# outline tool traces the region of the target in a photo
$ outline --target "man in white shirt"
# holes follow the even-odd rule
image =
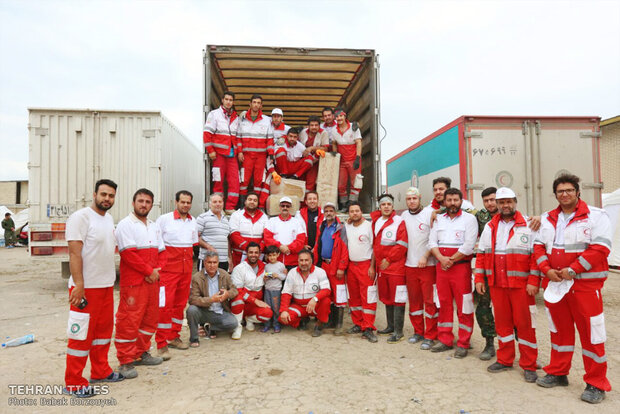
[[[92,206],[78,210],[67,219],[65,236],[68,242],[71,276],[69,280],[69,300],[70,304],[69,323],[64,392],[82,398],[95,396],[95,391],[89,385],[89,380],[83,377],[83,371],[89,356],[91,365],[91,376],[90,383],[103,382],[116,382],[124,379],[122,374],[113,372],[108,362],[108,355],[114,324],[114,298],[113,288],[116,277],[114,253],[116,244],[114,233],[114,219],[107,212],[114,204],[117,186],[112,180],[103,179],[96,182]]]
[[[265,226],[268,220],[268,216],[258,209],[259,201],[259,196],[254,192],[249,192],[245,200],[245,207],[236,211],[231,215],[229,223],[231,232],[230,237],[230,242],[232,261],[233,267],[239,264],[242,260],[246,249],[249,242],[257,242],[261,247],[261,251],[265,247],[263,240],[263,234]]]
[[[437,222],[433,225],[429,237],[429,247],[432,253],[438,261],[436,268],[436,284],[440,305],[438,327],[438,342],[431,348],[431,352],[442,352],[453,348],[453,301],[456,302],[459,325],[457,347],[454,358],[463,358],[467,355],[473,328],[473,314],[474,310],[472,290],[471,271],[471,262],[478,233],[478,225],[475,217],[461,209],[462,201],[462,192],[454,187],[445,191],[445,199],[446,213],[437,216]]]
[[[277,149],[275,153],[275,162],[277,171],[281,175],[290,177],[294,179],[301,180],[305,177],[306,172],[313,166],[314,158],[309,154],[305,154],[306,149],[305,145],[298,141],[300,131],[298,127],[290,128],[286,136],[285,144]]]
[[[228,271],[229,267],[229,242],[230,228],[228,218],[223,214],[224,202],[223,194],[217,193],[209,195],[209,201],[210,209],[197,217],[196,222],[196,229],[198,234],[200,247],[198,265],[198,271],[202,269],[203,261],[207,250],[218,252],[219,262],[218,268]]]
[[[289,196],[280,198],[280,215],[270,218],[265,226],[264,233],[264,242],[265,246],[273,245],[279,248],[281,254],[279,260],[286,266],[288,270],[296,266],[298,262],[297,257],[298,253],[303,249],[306,244],[307,238],[305,229],[301,221],[295,218],[289,213],[292,206],[292,201]]]

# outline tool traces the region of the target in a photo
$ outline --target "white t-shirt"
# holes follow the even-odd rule
[[[371,260],[373,252],[373,236],[371,223],[367,220],[363,220],[362,224],[356,227],[352,224],[345,224],[348,244],[349,257],[350,261],[359,262]]]
[[[114,222],[112,216],[107,213],[103,216],[94,211],[90,206],[77,211],[70,216],[67,221],[65,235],[67,241],[83,241],[82,255],[82,269],[85,288],[101,288],[113,286],[116,278],[115,263],[115,251],[116,241],[114,233]],[[75,286],[72,275],[69,281],[69,287]]]
[[[412,214],[406,209],[401,215],[406,225],[408,237],[408,246],[406,266],[417,268],[420,258],[429,250],[428,245],[430,230],[430,222],[433,209],[423,209],[418,214]],[[427,261],[427,266],[432,266],[436,264],[435,258],[430,254]]]

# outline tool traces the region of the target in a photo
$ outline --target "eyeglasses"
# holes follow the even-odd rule
[[[558,195],[567,194],[567,195],[571,194],[576,193],[576,189],[567,189],[565,190],[556,190],[556,194]]]

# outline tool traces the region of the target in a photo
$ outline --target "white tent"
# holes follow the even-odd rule
[[[4,219],[4,215],[7,213],[11,213],[11,217],[15,224],[15,228],[17,232],[28,222],[29,218],[29,209],[23,210],[16,214],[15,214],[9,209],[5,206],[0,206],[0,220]],[[0,240],[4,240],[4,231],[0,231]]]
[[[612,193],[606,194],[603,195],[603,207],[607,212],[610,217],[613,231],[612,242],[612,249],[610,254],[608,260],[610,266],[620,266],[620,189],[618,189]]]

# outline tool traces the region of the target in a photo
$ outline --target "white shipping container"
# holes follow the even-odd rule
[[[185,137],[182,132],[158,111],[122,111],[106,110],[29,108],[29,188],[28,203],[30,207],[31,255],[60,255],[66,258],[66,243],[64,239],[64,222],[73,211],[92,204],[95,181],[104,178],[111,179],[118,184],[115,205],[110,211],[116,223],[129,214],[133,195],[138,188],[145,187],[154,192],[154,206],[149,216],[153,221],[160,215],[174,210],[174,192],[183,189],[193,192],[195,202],[192,208],[191,215],[201,214],[204,197],[204,165],[202,151]]]

